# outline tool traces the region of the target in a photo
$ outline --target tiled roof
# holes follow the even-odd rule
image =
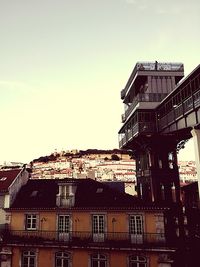
[[[15,179],[21,171],[23,169],[14,169],[10,170],[0,170],[0,192],[4,192],[8,191],[9,186],[10,186]]]
[[[26,185],[23,186],[17,196],[11,208],[12,209],[53,209],[58,208],[56,205],[56,196],[58,193],[58,184],[69,183],[74,183],[77,187],[75,198],[75,204],[73,209],[82,209],[97,208],[97,209],[101,208],[105,209],[114,208],[114,209],[128,207],[136,208],[141,207],[141,209],[159,209],[164,208],[151,203],[144,203],[137,199],[137,198],[125,193],[122,193],[109,187],[109,186],[91,179],[72,179],[68,178],[63,180],[55,179],[56,180],[46,179],[44,180],[40,179],[36,180],[36,179],[29,180]]]
[[[57,180],[47,179],[37,179],[39,180],[34,179],[30,179],[21,189],[18,194],[12,206],[12,207],[17,208],[51,208],[56,207],[56,195],[58,192],[58,187],[56,181]]]

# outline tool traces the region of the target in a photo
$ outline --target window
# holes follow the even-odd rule
[[[93,233],[104,233],[104,223],[105,225],[104,220],[104,215],[93,215]]]
[[[99,254],[93,254],[95,255],[91,255],[91,267],[107,267],[107,257],[105,255]]]
[[[129,225],[130,229],[130,233],[132,234],[136,234],[141,235],[143,233],[143,229],[142,216],[140,215],[131,215],[130,218]]]
[[[129,220],[129,230],[131,241],[132,243],[141,244],[143,241],[143,220],[142,215],[130,215]]]
[[[69,196],[69,185],[62,185],[61,188],[61,195],[64,199],[65,198]]]
[[[59,240],[68,241],[70,238],[70,227],[71,225],[70,220],[70,216],[68,215],[59,215],[58,218],[58,228]]]
[[[61,252],[57,252],[55,256],[55,267],[69,267],[70,265],[70,255],[69,253]]]
[[[147,267],[147,261],[146,257],[140,256],[130,256],[129,259],[129,267]]]
[[[60,186],[59,184],[59,194],[57,196],[56,202],[58,206],[63,206],[70,207],[74,206],[75,199],[75,195],[76,187],[74,185],[70,184],[65,185],[61,184]]]
[[[102,242],[104,241],[105,225],[105,216],[103,215],[93,215],[92,218],[92,223],[93,237],[93,241]]]
[[[36,265],[36,252],[32,251],[23,251],[22,256],[22,265],[20,266],[25,267],[35,267]]]
[[[26,214],[26,218],[25,227],[26,230],[37,230],[37,215],[35,214]]]
[[[58,220],[58,231],[61,232],[69,232],[70,230],[70,216],[68,215],[59,215]]]

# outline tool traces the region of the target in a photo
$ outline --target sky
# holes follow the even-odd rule
[[[11,161],[20,161],[26,163],[43,155],[48,155],[55,151],[78,149],[109,149],[118,148],[118,131],[121,126],[121,115],[124,111],[124,107],[120,97],[120,92],[124,87],[137,61],[184,62],[186,76],[200,63],[199,57],[200,37],[199,33],[200,19],[199,13],[200,7],[200,0],[194,0],[105,0],[0,0],[0,113],[1,123],[0,146],[0,162]],[[190,140],[180,154],[180,159],[193,160],[193,144]]]

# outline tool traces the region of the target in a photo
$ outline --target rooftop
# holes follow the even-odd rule
[[[11,208],[12,209],[54,209],[59,208],[56,204],[56,196],[59,191],[59,184],[72,184],[76,186],[75,201],[74,206],[70,209],[90,209],[94,208],[97,209],[102,208],[100,209],[106,208],[107,209],[112,208],[116,209],[131,208],[154,209],[160,209],[165,207],[163,206],[159,206],[152,203],[145,203],[134,197],[128,194],[119,191],[106,184],[101,183],[90,179],[75,179],[65,178],[67,179],[59,180],[55,179],[55,180],[48,179],[42,180],[29,180],[26,185],[23,186],[17,196]]]
[[[9,188],[9,187],[15,179],[18,176],[22,169],[21,168],[19,169],[4,170],[0,170],[0,192],[7,192]]]

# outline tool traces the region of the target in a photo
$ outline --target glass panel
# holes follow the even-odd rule
[[[62,266],[61,263],[62,265],[61,259],[58,259],[57,257],[56,262],[56,267],[61,267]]]
[[[59,215],[58,222],[58,231],[61,232],[69,233],[70,229],[70,220],[69,215]]]
[[[93,233],[104,233],[104,215],[93,215]]]
[[[102,215],[103,216],[99,216],[99,233],[104,233],[104,216]]]
[[[138,256],[132,255],[134,256],[130,256],[129,259],[129,266],[132,267],[146,267],[146,258],[142,256]]]
[[[107,265],[106,256],[101,254],[94,254],[93,256],[92,254],[91,264],[92,262],[92,267],[106,267]]]
[[[35,214],[28,214],[30,215],[26,215],[26,229],[31,230],[32,229],[36,229],[37,217]]]
[[[100,267],[106,267],[106,261],[101,261],[100,263]]]
[[[22,265],[25,267],[28,266],[28,258],[26,257],[24,257],[22,261]]]
[[[100,267],[98,265],[98,261],[96,260],[92,260],[92,267]]]
[[[130,230],[129,228],[131,234],[136,234],[140,235],[144,232],[143,231],[142,216],[140,215],[134,215],[130,216],[129,226]]]
[[[146,259],[144,257],[138,256],[138,260],[141,262],[146,262]]]
[[[136,234],[136,232],[135,225],[136,227],[135,220],[135,216],[131,216],[130,219],[130,233],[132,234]]]
[[[30,265],[33,265],[34,267],[35,259],[36,258],[31,257],[30,258]]]
[[[63,266],[61,267],[68,267],[69,265],[69,260],[67,259],[63,259]]]
[[[55,263],[56,261],[56,266],[54,267],[68,267],[69,265],[69,254],[63,252],[59,252],[57,253],[56,254],[56,259]]]
[[[23,252],[22,259],[22,267],[35,267],[35,262],[36,256],[35,252],[28,251],[24,251],[26,252]]]
[[[101,254],[99,254],[99,259],[104,260],[106,260],[106,256]]]
[[[136,216],[136,233],[138,234],[142,234],[142,220],[141,216]]]

